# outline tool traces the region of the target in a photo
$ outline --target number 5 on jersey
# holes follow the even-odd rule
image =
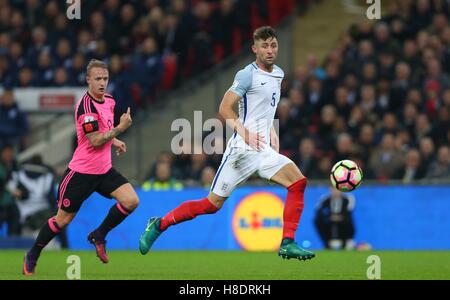
[[[276,101],[275,97],[276,93],[273,93],[272,96],[272,100],[270,104],[272,107],[275,107]]]

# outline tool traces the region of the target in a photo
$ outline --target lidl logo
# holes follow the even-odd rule
[[[232,224],[233,228],[233,232],[236,239],[241,248],[250,251],[268,251],[277,250],[281,240],[283,225],[282,219],[284,203],[277,195],[267,192],[253,193],[242,199],[234,211]]]

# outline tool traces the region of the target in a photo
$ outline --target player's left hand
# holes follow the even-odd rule
[[[122,154],[127,152],[127,148],[125,143],[117,139],[114,140],[114,145],[116,148],[116,155],[119,156]]]

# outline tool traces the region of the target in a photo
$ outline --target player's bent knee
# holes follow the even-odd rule
[[[139,204],[139,199],[136,195],[136,197],[130,197],[122,201],[121,200],[121,205],[130,212],[135,210]]]
[[[287,165],[287,174],[289,177],[289,178],[293,183],[304,178],[306,178],[305,177],[301,171],[294,163],[291,163]]]
[[[52,218],[51,217],[51,221],[53,219],[61,230],[70,224],[73,219],[73,216],[71,215],[65,215],[63,216],[56,216]]]
[[[131,201],[131,205],[133,210],[137,208],[140,202],[139,198],[138,197],[134,197]]]
[[[214,213],[221,209],[223,205],[227,198],[224,198],[216,195],[212,193],[210,193],[207,198],[215,208],[217,208],[218,209],[212,212],[213,213]]]

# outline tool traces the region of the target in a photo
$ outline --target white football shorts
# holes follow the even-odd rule
[[[253,173],[258,172],[259,177],[270,180],[281,168],[290,163],[294,163],[290,159],[274,150],[269,146],[266,145],[264,149],[260,152],[253,150],[245,150],[241,148],[233,147],[227,147],[222,159],[222,161],[217,171],[210,190],[215,194],[222,197],[228,197],[238,185],[249,178]]]

